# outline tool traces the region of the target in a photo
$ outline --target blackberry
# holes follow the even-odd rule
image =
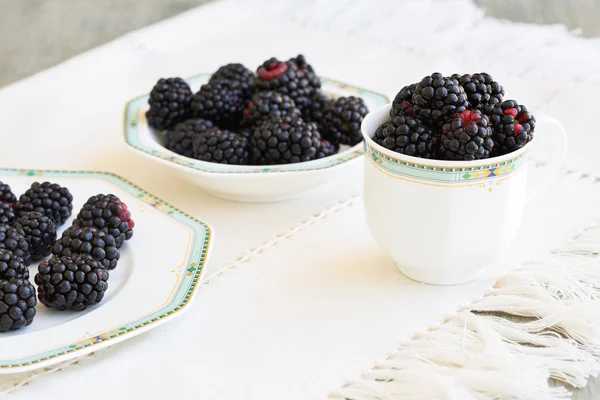
[[[398,92],[394,99],[392,103],[392,108],[390,111],[390,116],[393,118],[397,116],[404,116],[402,115],[414,116],[414,105],[412,101],[413,92],[414,92],[417,85],[416,83],[404,87]]]
[[[0,332],[14,331],[31,324],[35,318],[37,301],[35,288],[27,279],[13,278],[9,280],[0,279]]]
[[[222,80],[214,80],[202,86],[200,90],[193,96],[191,104],[192,113],[198,117],[208,119],[225,129],[236,129],[239,127],[244,107],[246,105],[247,99],[243,94],[242,88],[238,82],[221,79]]]
[[[224,164],[241,165],[249,165],[249,140],[245,137],[226,130],[212,129],[207,132],[196,137],[193,144],[194,150],[194,158],[204,161]]]
[[[35,277],[35,282],[38,286],[38,296],[41,303],[50,308],[60,311],[67,310],[82,311],[88,307],[101,302],[108,287],[109,272],[97,261],[88,255],[73,254],[69,256],[55,257],[41,263],[38,267],[38,272]]]
[[[22,258],[16,256],[10,251],[6,249],[0,249],[0,279],[8,280],[14,278],[29,279],[29,271],[27,267],[24,263]]]
[[[0,225],[0,249],[5,249],[12,252],[17,257],[23,259],[24,266],[29,266],[31,263],[31,257],[29,245],[25,237],[25,233],[23,229],[15,226]]]
[[[56,241],[52,249],[52,255],[59,257],[70,256],[74,254],[87,254],[97,261],[105,268],[112,270],[116,268],[120,255],[119,251],[116,245],[114,237],[104,232],[93,227],[86,227],[72,226],[63,232],[62,237]]]
[[[200,134],[205,132],[214,127],[214,124],[210,121],[199,118],[193,118],[179,123],[173,128],[167,131],[165,138],[165,147],[174,152],[187,157],[193,157],[193,147],[192,143],[194,138]]]
[[[158,130],[164,130],[173,126],[187,117],[189,113],[189,106],[193,94],[188,84],[182,78],[167,78],[169,79],[160,78],[152,90],[148,102],[151,108],[146,112],[146,117],[150,126]]]
[[[16,203],[17,199],[13,192],[12,193],[11,187],[7,184],[2,183],[4,182],[0,182],[0,201],[5,202],[11,204]]]
[[[363,99],[358,97],[351,96],[349,97],[340,97],[334,101],[325,113],[322,123],[324,130],[324,137],[335,145],[344,144],[353,146],[361,142],[363,139],[361,132],[361,125],[362,121],[369,111]]]
[[[236,82],[238,83],[242,92],[245,97],[249,98],[252,93],[252,83],[255,77],[254,73],[243,65],[238,63],[230,63],[219,68],[211,77],[209,82],[223,79]]]
[[[440,144],[440,149],[443,159],[450,160],[462,160],[469,161],[488,158],[494,146],[492,138],[492,129],[490,125],[489,118],[478,110],[475,109],[471,110],[467,110],[448,120],[442,127],[442,136]]]
[[[473,75],[469,74],[462,75],[456,74],[452,75],[452,78],[458,79],[460,84],[464,89],[471,108],[482,110],[487,106],[502,102],[504,93],[504,88],[487,73],[478,73]]]
[[[10,205],[10,204],[6,202],[0,201],[0,224],[5,224],[9,225],[11,224],[15,221],[15,217],[13,209]]]
[[[252,129],[248,128],[243,128],[236,131],[234,132],[236,133],[240,136],[241,136],[247,139],[250,141],[252,134]]]
[[[337,151],[336,147],[333,144],[326,140],[322,140],[319,149],[317,153],[316,159],[319,159],[327,157],[332,155],[336,153]]]
[[[326,110],[332,105],[333,101],[326,96],[320,92],[316,92],[310,100],[310,106],[305,110],[304,115],[305,120],[309,122],[315,122],[319,125],[321,125],[323,121]]]
[[[24,233],[25,238],[29,244],[29,248],[32,260],[36,261],[51,254],[53,245],[57,238],[57,230],[53,220],[49,217],[41,213],[35,212],[30,212],[19,218],[16,222],[15,227],[22,229]]]
[[[255,164],[262,165],[266,165],[296,163],[315,159],[321,145],[321,139],[315,123],[306,123],[300,118],[285,118],[273,117],[264,121],[254,130],[251,142],[252,154],[252,160]]]
[[[71,216],[73,207],[72,203],[73,197],[67,188],[54,183],[46,182],[42,183],[35,182],[31,186],[24,194],[20,196],[19,201],[15,203],[14,210],[17,217],[23,216],[27,213],[33,211],[42,213],[53,219],[57,227],[61,225]]]
[[[492,106],[488,106],[485,111],[489,117],[493,132],[494,149],[491,156],[503,155],[514,151],[524,146],[533,139],[535,127],[535,117],[529,112],[525,106],[519,104],[513,100],[507,100]]]
[[[405,115],[403,116],[397,116],[379,126],[376,131],[373,140],[380,145],[393,151],[411,156],[423,158],[432,158],[434,149],[433,135],[431,129],[422,123],[419,119]]]
[[[262,91],[273,90],[288,95],[302,112],[310,105],[310,99],[317,91],[320,87],[320,82],[312,67],[307,63],[303,56],[299,55],[298,57],[293,58],[286,62],[280,61],[276,58],[272,58],[264,62],[257,70],[257,77],[254,82],[253,86],[256,91]]]
[[[412,99],[414,106],[414,116],[420,119],[425,124],[435,127],[440,127],[443,123],[445,119],[466,110],[468,106],[467,96],[456,78],[443,77],[441,73],[433,73],[432,75],[424,77],[415,87],[413,92]]]
[[[294,102],[289,96],[273,91],[263,91],[255,94],[243,112],[243,126],[252,127],[264,119],[270,116],[282,117],[291,113],[297,110]]]
[[[103,231],[114,237],[116,246],[120,248],[123,244],[125,240],[129,240],[133,235],[133,229],[135,224],[128,209],[127,205],[116,196],[112,194],[105,195],[99,194],[89,198],[80,211],[73,225],[84,227],[93,227]]]

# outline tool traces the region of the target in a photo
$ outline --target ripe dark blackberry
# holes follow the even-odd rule
[[[323,136],[334,145],[344,144],[353,146],[363,141],[361,130],[361,125],[362,121],[369,111],[363,99],[358,97],[351,96],[349,97],[341,97],[335,100],[327,109],[323,118],[322,124],[323,128]]]
[[[326,140],[322,140],[319,149],[317,153],[316,159],[319,159],[327,157],[332,155],[336,153],[337,151],[336,147],[333,144]]]
[[[5,202],[11,204],[15,203],[17,200],[9,185],[2,182],[0,182],[0,201]]]
[[[491,156],[503,155],[514,151],[524,146],[532,140],[534,136],[535,124],[535,117],[529,112],[525,106],[519,104],[513,100],[507,100],[492,106],[487,107],[485,112],[489,117],[493,132],[494,149]]]
[[[494,146],[492,138],[492,129],[490,125],[489,118],[478,110],[475,109],[471,110],[467,110],[448,120],[442,127],[442,137],[440,143],[440,149],[443,159],[450,160],[462,160],[469,161],[488,158]]]
[[[252,96],[252,84],[255,77],[254,73],[243,65],[238,63],[231,63],[220,67],[211,77],[209,81],[214,81],[223,79],[238,82],[244,96],[248,98]]]
[[[5,249],[0,249],[0,279],[8,280],[14,278],[29,279],[29,271],[22,258],[14,255],[12,251]]]
[[[52,249],[52,255],[59,257],[70,256],[74,254],[87,254],[100,263],[105,268],[112,270],[116,268],[120,255],[119,251],[116,245],[114,237],[104,232],[93,227],[86,227],[72,226],[63,232],[62,237],[56,241]]]
[[[245,137],[226,130],[212,129],[207,132],[197,136],[194,140],[194,158],[204,161],[224,164],[241,165],[248,165],[250,157],[249,152],[249,140]]]
[[[35,282],[38,286],[38,296],[41,303],[48,307],[59,311],[68,310],[82,311],[88,307],[101,302],[108,287],[109,272],[98,262],[88,255],[73,254],[69,256],[53,257],[47,261],[43,261],[38,267],[38,272],[35,277]]]
[[[252,156],[253,163],[259,165],[267,165],[296,163],[315,159],[321,145],[321,138],[315,123],[306,123],[300,118],[283,118],[273,117],[264,121],[254,130],[251,142]]]
[[[471,108],[482,110],[487,106],[502,102],[504,93],[504,88],[487,73],[478,73],[473,75],[469,74],[460,75],[458,74],[453,74],[451,78],[458,79],[466,94]]]
[[[296,109],[294,101],[288,96],[274,91],[263,91],[255,94],[243,112],[243,126],[251,127],[270,116],[282,117],[298,109]]]
[[[51,254],[53,245],[57,238],[57,230],[53,220],[49,217],[41,213],[35,212],[30,212],[17,219],[15,226],[18,229],[22,229],[25,235],[25,239],[27,240],[32,260],[36,261]]]
[[[433,142],[434,138],[431,129],[416,118],[405,115],[403,116],[397,116],[379,126],[376,131],[373,140],[380,145],[393,151],[411,156],[423,158],[432,158],[434,147]]]
[[[420,119],[424,124],[439,128],[447,118],[464,111],[468,108],[468,102],[464,89],[455,78],[445,77],[439,73],[433,73],[432,75],[424,77],[415,87],[413,92],[412,99],[414,106],[414,116]]]
[[[312,67],[307,63],[303,56],[299,55],[298,57],[293,58],[286,62],[280,61],[276,58],[272,58],[264,62],[257,70],[257,77],[254,82],[255,91],[262,91],[273,90],[288,95],[302,112],[310,105],[310,99],[320,87],[320,82]]]
[[[244,95],[241,87],[238,82],[223,79],[219,80],[213,80],[202,86],[200,90],[193,96],[191,104],[192,113],[198,117],[210,120],[219,126],[225,129],[236,129],[239,127],[243,112],[247,99]]]
[[[186,157],[193,157],[193,139],[200,134],[205,132],[214,127],[214,124],[210,121],[200,118],[192,118],[179,123],[173,128],[168,130],[165,136],[165,147],[170,150]]]
[[[14,204],[14,210],[17,217],[23,216],[27,213],[33,211],[42,213],[53,219],[57,227],[61,225],[71,216],[73,207],[72,205],[73,197],[67,188],[59,185],[48,182],[41,183],[35,182],[31,186],[24,194],[20,196],[19,201]]]
[[[25,237],[25,233],[22,228],[14,226],[0,225],[0,249],[5,249],[11,251],[16,256],[22,258],[25,266],[29,266],[31,263],[31,257],[29,245]]]
[[[10,205],[10,204],[6,202],[0,201],[0,224],[7,224],[9,225],[15,222],[15,217],[13,209]]]
[[[159,130],[164,130],[173,126],[177,123],[185,119],[189,114],[189,106],[193,94],[188,84],[182,78],[167,78],[169,79],[160,78],[152,90],[148,102],[151,108],[146,112],[146,117],[150,126]]]
[[[414,116],[414,105],[412,101],[412,96],[417,85],[416,83],[404,87],[398,92],[394,99],[392,103],[392,108],[390,111],[390,116],[393,118],[397,116],[404,116],[402,115]]]
[[[123,244],[125,240],[129,240],[133,235],[133,229],[135,224],[128,209],[127,205],[116,196],[112,194],[105,195],[99,194],[89,198],[82,208],[73,224],[82,227],[93,227],[103,231],[114,237],[116,246],[120,248]]]
[[[36,314],[36,308],[37,303],[35,287],[27,279],[15,278],[9,279],[11,280],[0,279],[0,332],[14,331],[31,324]]]
[[[321,125],[323,121],[326,110],[333,104],[333,100],[324,95],[320,92],[316,92],[311,98],[310,101],[310,105],[307,109],[305,107],[304,118],[307,122],[315,122],[319,125]]]

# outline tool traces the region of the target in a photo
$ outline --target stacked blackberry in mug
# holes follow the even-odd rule
[[[258,67],[255,74],[240,63],[227,64],[219,68],[195,95],[187,83],[180,78],[160,79],[153,88],[148,101],[150,106],[146,114],[149,125],[155,130],[164,131],[164,143],[166,148],[181,155],[209,162],[239,165],[268,165],[297,163],[327,157],[339,151],[341,145],[353,146],[362,141],[360,125],[369,110],[362,98],[352,96],[330,99],[321,92],[321,82],[313,68],[301,54],[286,61],[271,57]]]
[[[57,311],[68,310],[81,311],[102,301],[108,287],[109,271],[117,267],[121,246],[132,237],[134,224],[126,205],[117,196],[100,194],[89,198],[71,225],[59,237],[57,231],[71,216],[73,208],[73,197],[68,188],[49,182],[35,183],[17,199],[9,185],[0,182],[0,332],[14,331],[31,324],[35,316],[38,299],[44,305]],[[30,282],[29,265],[40,260],[34,280],[38,290]]]
[[[445,160],[469,161],[504,155],[520,149],[533,139],[535,127],[535,119],[525,106],[513,100],[504,100],[504,88],[488,74],[484,73],[445,76],[440,73],[433,73],[420,81],[402,88],[395,97],[390,112],[390,119],[378,127],[373,138],[376,143],[390,150],[415,157]]]

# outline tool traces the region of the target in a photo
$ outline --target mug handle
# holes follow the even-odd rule
[[[536,120],[536,133],[539,132],[533,142],[533,147],[532,152],[536,161],[544,162],[545,166],[540,170],[540,175],[530,182],[528,186],[528,203],[535,198],[546,189],[558,173],[565,160],[567,149],[567,138],[565,129],[559,121],[551,117],[546,116],[542,116]],[[535,153],[543,153],[545,156],[539,159],[535,158]]]

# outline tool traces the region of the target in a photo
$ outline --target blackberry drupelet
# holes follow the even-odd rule
[[[0,201],[5,202],[11,204],[15,203],[17,200],[9,185],[2,182],[0,182]]]
[[[24,194],[20,196],[19,201],[15,203],[14,210],[17,217],[23,216],[27,213],[33,211],[42,213],[53,219],[57,227],[63,224],[71,215],[73,207],[72,203],[73,197],[67,188],[59,185],[48,182],[41,183],[35,182],[31,186]]]
[[[193,157],[193,139],[203,133],[214,127],[214,124],[210,121],[200,118],[192,118],[179,123],[173,128],[168,130],[165,136],[165,147],[170,150],[186,157]]]
[[[88,255],[73,254],[69,256],[55,257],[41,263],[38,267],[38,272],[35,277],[35,282],[38,286],[38,296],[41,303],[50,308],[60,311],[67,310],[82,311],[88,307],[101,302],[108,287],[109,272],[97,261]]]
[[[14,255],[10,250],[4,249],[0,249],[0,279],[8,280],[14,278],[29,279],[29,271],[27,267],[24,263],[22,258]]]
[[[411,156],[423,158],[432,158],[434,149],[434,140],[432,132],[430,128],[424,125],[421,121],[416,118],[405,115],[403,116],[397,116],[379,126],[376,131],[373,140],[380,145],[393,151]]]
[[[250,158],[249,153],[249,140],[241,135],[226,130],[212,129],[205,133],[197,136],[194,140],[194,158],[204,161],[224,164],[241,165],[249,165]]]
[[[15,217],[13,209],[10,205],[10,204],[6,202],[0,201],[0,224],[5,224],[9,225],[15,222]]]
[[[404,87],[398,92],[394,99],[392,103],[392,108],[390,111],[390,116],[393,118],[397,116],[401,116],[405,115],[410,116],[414,116],[414,105],[412,101],[412,96],[417,85],[416,83]]]
[[[469,74],[460,75],[456,74],[452,75],[452,78],[460,80],[459,82],[464,89],[471,108],[482,110],[489,105],[493,105],[502,101],[503,100],[504,90],[502,86],[497,82],[487,73],[478,73],[473,75]]]
[[[91,227],[86,227],[72,226],[63,232],[62,237],[56,241],[52,249],[52,255],[59,257],[70,256],[74,254],[87,254],[97,261],[105,268],[112,270],[116,268],[120,255],[119,251],[116,245],[114,237],[101,230]]]
[[[0,279],[0,332],[14,331],[31,324],[36,314],[36,309],[37,301],[35,288],[27,279],[13,278],[9,280]]]
[[[239,63],[230,63],[219,68],[211,77],[209,82],[223,79],[239,83],[239,85],[244,97],[249,98],[252,94],[252,84],[255,77],[254,73],[243,65]]]
[[[31,257],[29,245],[25,237],[25,233],[22,228],[14,226],[0,225],[0,249],[5,249],[12,252],[16,256],[22,259],[25,266],[29,266],[31,263]]]
[[[310,99],[310,106],[305,109],[304,117],[307,122],[315,122],[319,125],[321,125],[326,111],[334,102],[326,96],[320,92],[316,92]]]
[[[241,87],[238,82],[221,79],[219,80],[212,80],[208,83],[202,86],[200,90],[192,97],[191,108],[193,115],[202,118],[210,120],[222,128],[227,129],[236,129],[239,127],[243,111],[248,99],[244,95]]]
[[[30,212],[17,219],[15,227],[22,229],[29,246],[31,257],[33,261],[39,260],[51,254],[52,248],[57,238],[57,230],[53,220],[49,217],[41,213],[35,212]]]
[[[332,155],[336,153],[337,151],[336,147],[333,144],[326,140],[322,140],[319,149],[317,153],[316,159],[319,159],[327,157]]]
[[[189,106],[193,94],[188,84],[182,78],[169,78],[167,79],[161,78],[155,85],[152,90],[148,102],[151,108],[146,112],[146,117],[150,126],[159,130],[164,130],[170,128],[179,122],[185,119],[189,114]]]
[[[425,124],[434,127],[440,127],[446,118],[462,112],[468,107],[467,97],[463,88],[455,78],[444,77],[439,73],[433,73],[432,75],[424,77],[415,87],[413,92],[412,99],[414,106],[414,116],[418,118]]]
[[[296,109],[294,101],[289,96],[273,91],[263,91],[255,94],[243,112],[243,126],[250,127],[254,127],[256,124],[270,116],[281,117],[293,113]]]
[[[493,132],[494,149],[491,156],[503,155],[514,151],[524,146],[533,139],[535,127],[535,119],[525,106],[519,104],[513,100],[507,100],[493,106],[487,107],[485,112],[489,117]]]
[[[466,110],[446,122],[442,127],[442,136],[440,144],[440,149],[443,159],[450,160],[462,160],[469,161],[488,158],[494,146],[492,135],[493,132],[488,117],[482,114],[479,110],[474,109],[472,110]]]
[[[315,123],[306,123],[300,118],[292,118],[288,117],[282,118],[273,117],[264,121],[254,130],[251,142],[252,156],[253,163],[259,165],[269,165],[294,163],[308,161],[315,159],[321,145],[321,138]]]
[[[89,198],[80,211],[73,225],[84,227],[93,227],[103,231],[114,237],[116,246],[120,248],[123,244],[125,240],[129,240],[133,235],[133,229],[135,224],[128,209],[127,205],[116,196],[112,194],[105,195],[99,194]]]
[[[327,109],[322,122],[323,130],[323,136],[335,145],[344,144],[353,146],[361,142],[363,139],[361,131],[361,125],[362,121],[369,111],[363,99],[358,97],[351,96],[349,97],[341,97],[335,100]]]

